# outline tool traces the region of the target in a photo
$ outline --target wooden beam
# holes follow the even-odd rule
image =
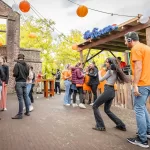
[[[146,29],[146,42],[149,47],[150,45],[150,27]]]
[[[139,20],[140,15],[127,21],[119,25],[118,28],[120,28],[131,23],[136,22],[138,21],[136,20]]]
[[[95,46],[98,47],[100,49],[106,49],[110,50],[113,49],[125,51],[130,49],[126,47],[122,47],[112,46],[108,46],[104,44],[102,45]]]
[[[127,46],[123,43],[121,44],[120,42],[119,44],[116,42],[110,41],[112,42],[108,42],[104,44],[101,45],[108,46],[114,46],[120,48],[118,47],[123,48],[127,48]]]
[[[6,33],[6,30],[0,30],[0,32],[2,32]]]
[[[7,19],[8,16],[2,15],[0,15],[0,19],[1,18]]]
[[[101,44],[104,44],[105,43],[121,37],[124,37],[125,34],[129,32],[136,31],[138,31],[144,29],[148,27],[150,27],[150,21],[147,22],[149,23],[143,24],[139,24],[136,26],[130,28],[124,31],[118,32],[120,33],[113,34],[109,36],[105,37],[107,38],[99,39],[98,41],[94,42],[88,44],[83,46],[82,48],[81,46],[81,50],[88,49],[86,48],[91,48]]]
[[[100,50],[100,51],[85,61],[87,62],[102,52],[104,51],[102,50]]]
[[[108,51],[113,55],[116,59],[116,57],[113,53],[112,51]]]
[[[103,49],[103,51],[109,51],[120,52],[124,52],[127,51],[123,49],[119,50],[121,49],[115,49],[111,48],[111,49],[100,47],[93,47],[92,49],[100,50]]]

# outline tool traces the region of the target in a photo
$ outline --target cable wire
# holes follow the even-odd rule
[[[102,13],[111,15],[112,16],[116,16],[129,17],[133,17],[131,18],[136,17],[138,16],[133,16],[120,14],[107,12],[95,9],[87,7],[88,9],[94,11]],[[76,5],[81,6],[81,4],[79,4],[70,0],[67,0],[70,2]]]

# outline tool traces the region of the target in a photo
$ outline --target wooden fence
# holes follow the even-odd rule
[[[117,88],[116,95],[114,99],[113,104],[115,106],[124,108],[133,109],[133,102],[132,93],[131,88],[132,90],[132,85],[129,83],[125,84],[121,84],[117,83]]]
[[[130,84],[125,84],[123,85],[118,83],[117,86],[116,96],[115,97],[112,105],[115,106],[129,109],[133,109],[133,104],[132,89],[132,85]],[[149,111],[150,113],[150,96],[147,101],[147,104],[146,104]]]

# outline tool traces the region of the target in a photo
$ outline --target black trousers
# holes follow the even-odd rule
[[[83,102],[85,105],[86,94],[88,94],[88,104],[92,103],[91,102],[92,96],[92,92],[90,91],[83,91]]]
[[[92,84],[94,85],[90,85],[94,98],[93,96],[93,101],[94,103],[97,98],[97,88],[98,84]]]
[[[105,127],[103,120],[101,116],[98,108],[104,103],[104,110],[105,112],[108,116],[116,125],[120,126],[125,127],[125,124],[115,115],[110,111],[110,108],[113,100],[115,96],[115,92],[114,87],[106,85],[105,84],[104,93],[101,94],[96,100],[93,105],[93,109],[94,115],[96,122],[96,127]]]
[[[79,93],[80,104],[81,103],[83,103],[83,87],[77,87],[77,90],[73,90],[73,103],[76,103],[76,97],[78,91]]]
[[[57,89],[60,95],[61,92],[60,85],[60,82],[55,82],[55,92],[57,95]]]
[[[29,95],[31,102],[32,103],[34,103],[33,90],[33,89],[35,85],[33,84],[32,83],[31,89]]]

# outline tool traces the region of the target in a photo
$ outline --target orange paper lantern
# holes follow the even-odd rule
[[[24,0],[20,2],[19,7],[22,12],[28,12],[30,9],[30,3],[28,1]]]
[[[36,38],[36,34],[34,33],[30,33],[29,36],[31,38]]]
[[[3,46],[3,44],[0,40],[0,46]]]
[[[78,50],[78,46],[79,45],[75,44],[73,45],[72,46],[73,51],[74,50]]]
[[[76,12],[79,17],[85,17],[88,13],[88,8],[86,6],[82,5],[83,6],[79,6]]]

